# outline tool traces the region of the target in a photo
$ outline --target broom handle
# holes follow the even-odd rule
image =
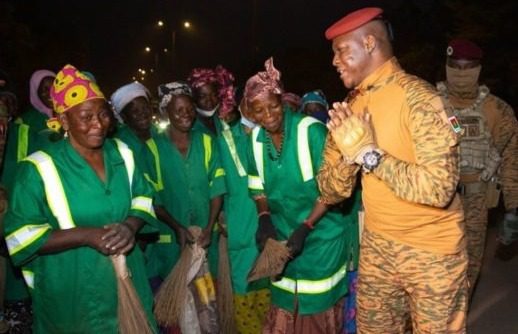
[[[126,263],[126,259],[125,255],[112,255],[110,257],[114,266],[117,277],[121,279],[125,279],[129,276],[129,272]]]

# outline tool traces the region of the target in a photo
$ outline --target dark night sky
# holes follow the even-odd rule
[[[407,70],[432,81],[443,77],[444,49],[449,38],[460,35],[473,39],[486,49],[483,74],[493,90],[516,106],[518,81],[517,47],[511,41],[516,39],[517,28],[513,18],[518,12],[515,0],[499,1],[499,7],[485,1],[425,0],[347,1],[328,0],[318,1],[296,0],[149,0],[71,1],[57,0],[19,1],[0,1],[0,68],[7,69],[18,82],[18,90],[21,95],[32,70],[43,68],[57,70],[67,62],[94,73],[106,94],[110,94],[117,87],[130,81],[140,68],[157,70],[143,81],[155,93],[157,83],[185,78],[189,70],[195,66],[210,67],[221,64],[235,73],[238,86],[242,86],[248,77],[263,69],[263,61],[270,56],[274,56],[276,66],[282,72],[287,90],[300,94],[310,89],[323,88],[330,99],[339,99],[346,93],[331,64],[330,43],[322,36],[328,26],[351,10],[371,5],[382,6],[386,12],[385,17],[392,22],[395,34],[395,52]],[[188,19],[194,26],[189,32],[180,28],[179,22]],[[149,45],[155,50],[169,49],[169,53],[146,53],[143,48]],[[176,30],[176,45],[174,58],[171,53],[172,30]],[[165,20],[166,26],[160,30],[156,25],[158,19]]]

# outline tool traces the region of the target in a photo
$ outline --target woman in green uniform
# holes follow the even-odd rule
[[[259,247],[263,247],[268,238],[286,240],[292,256],[279,279],[271,282],[272,304],[262,333],[338,333],[342,326],[342,302],[347,290],[347,265],[351,250],[350,242],[355,212],[344,216],[337,208],[329,208],[319,200],[319,192],[315,176],[319,169],[327,131],[325,125],[313,118],[293,112],[282,107],[281,96],[280,73],[273,66],[272,58],[265,62],[266,72],[260,72],[247,81],[244,95],[251,115],[260,126],[253,131],[251,139],[249,178],[249,188],[256,202],[259,224],[256,236]]]
[[[157,136],[156,143],[160,158],[160,167],[163,178],[164,188],[158,192],[158,198],[172,218],[185,228],[195,225],[203,229],[201,244],[206,247],[210,246],[208,256],[211,271],[214,275],[217,270],[217,233],[214,229],[216,221],[221,209],[223,195],[226,191],[224,172],[219,161],[219,151],[213,138],[208,134],[192,129],[195,118],[191,89],[187,84],[179,82],[173,82],[159,86],[160,107],[161,113],[167,113],[170,123],[169,127],[162,133]],[[180,250],[177,243],[156,243],[149,246],[151,254],[148,256],[160,262],[159,274],[163,280],[167,276],[178,259]],[[164,225],[160,227],[160,233],[169,240],[173,238],[171,229]],[[189,240],[193,237],[186,235]]]
[[[153,221],[152,190],[135,165],[131,151],[123,142],[106,139],[111,120],[110,109],[97,85],[71,65],[67,65],[57,75],[51,90],[54,108],[67,135],[66,139],[59,141],[42,151],[35,152],[21,162],[19,168],[4,225],[7,245],[13,262],[22,267],[24,276],[31,290],[34,316],[33,331],[39,333],[119,333],[117,279],[109,255],[125,254],[132,280],[152,328],[156,328],[152,315],[152,297],[145,272],[143,255],[138,247],[134,247],[135,233],[142,228],[146,221]]]
[[[18,117],[17,122],[27,124],[36,133],[41,131],[47,129],[47,120],[53,116],[52,111],[52,104],[50,96],[50,88],[55,77],[55,73],[48,70],[41,69],[43,70],[38,70],[33,73],[30,80],[30,102],[31,104],[29,108]]]
[[[116,118],[121,121],[115,132],[114,136],[127,144],[134,153],[136,163],[144,176],[157,192],[164,188],[161,168],[160,155],[156,142],[158,132],[152,123],[152,109],[149,99],[150,94],[146,87],[140,83],[134,82],[118,88],[111,96],[111,102],[114,109]],[[154,206],[158,218],[168,226],[159,227],[167,233],[159,235],[157,240],[153,235],[146,236],[141,234],[139,239],[148,249],[149,242],[166,243],[172,243],[171,232],[175,233],[177,240],[182,246],[190,236],[187,230],[175,221],[164,208],[157,196]],[[160,260],[154,257],[151,252],[146,251],[146,265],[151,286],[154,292],[158,289],[163,279],[162,271]]]

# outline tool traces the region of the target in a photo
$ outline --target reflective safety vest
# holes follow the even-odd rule
[[[314,174],[308,140],[308,134],[309,128],[312,124],[320,122],[320,121],[312,117],[304,117],[297,126],[297,153],[299,168],[302,175],[303,182],[306,182],[314,178]],[[264,189],[264,185],[265,181],[264,176],[264,163],[263,158],[264,144],[258,141],[258,136],[261,129],[260,127],[256,127],[252,133],[253,142],[252,145],[254,158],[259,176],[260,181],[249,175],[249,188],[254,189]]]
[[[37,151],[24,159],[34,164],[42,178],[46,197],[50,210],[55,217],[59,225],[60,229],[68,229],[76,227],[71,215],[69,206],[59,174],[51,156],[42,151]],[[127,171],[130,191],[131,191],[132,184],[135,167],[133,152],[129,149],[127,145],[118,139],[113,139],[117,145],[118,150],[122,157]],[[143,197],[136,197],[132,199],[131,207],[135,209],[140,209],[144,211],[154,213],[152,206],[152,199]],[[10,235],[5,239],[12,255],[22,243],[20,239],[20,231],[17,236]],[[24,268],[22,273],[29,287],[34,289],[34,273]],[[30,225],[27,229],[28,234],[34,234],[30,232]],[[41,232],[46,232],[47,228]]]

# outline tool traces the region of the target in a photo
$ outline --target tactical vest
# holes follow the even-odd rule
[[[473,104],[465,108],[457,108],[454,106],[454,113],[463,128],[460,140],[460,163],[459,163],[461,174],[481,174],[482,181],[488,181],[496,172],[500,163],[501,158],[495,146],[493,145],[486,118],[482,109],[483,102],[489,94],[488,86],[479,86],[478,92],[478,96]],[[447,88],[444,82],[439,82],[437,85],[439,92],[444,98],[448,99],[448,93]]]

